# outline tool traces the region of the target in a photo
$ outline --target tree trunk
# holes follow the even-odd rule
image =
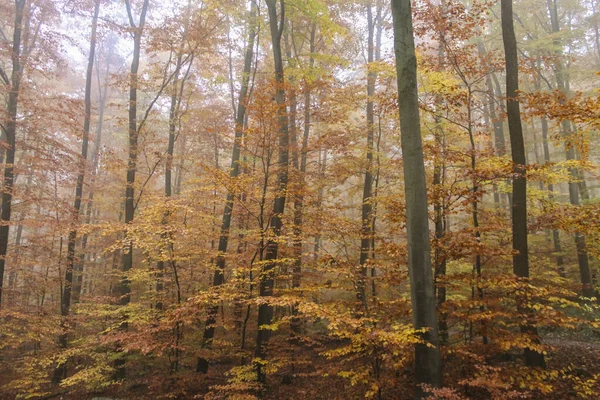
[[[275,266],[278,255],[278,242],[282,226],[282,218],[285,208],[286,194],[288,178],[288,152],[289,140],[284,81],[284,72],[281,47],[281,40],[282,32],[285,22],[285,10],[284,1],[280,0],[280,23],[278,21],[276,0],[266,0],[268,10],[273,54],[276,85],[276,102],[278,106],[279,141],[278,167],[277,176],[277,195],[274,202],[272,216],[270,225],[273,231],[268,240],[266,247],[265,263],[262,268],[259,287],[259,295],[267,301],[273,294]],[[273,306],[265,302],[258,305],[258,330],[256,340],[255,357],[260,360],[264,360],[266,356],[266,349],[270,336],[270,330],[261,327],[271,324],[273,316]],[[266,384],[266,374],[261,361],[256,363],[258,382]]]
[[[394,35],[398,88],[398,101],[399,107],[405,190],[408,251],[408,265],[410,277],[413,322],[415,329],[427,329],[422,335],[424,343],[415,345],[415,374],[417,383],[440,387],[442,383],[441,360],[438,339],[438,326],[430,250],[427,191],[420,123],[417,81],[417,67],[415,51],[410,0],[392,0],[392,11],[394,19]],[[425,396],[420,385],[417,390],[417,399]]]
[[[574,238],[576,246],[582,289],[582,293],[584,297],[590,298],[595,296],[590,268],[585,235],[580,232],[576,232]],[[552,43],[556,49],[555,52],[556,59],[554,65],[557,87],[565,96],[569,96],[569,91],[564,67],[562,61],[562,44],[556,35]],[[580,206],[579,193],[580,189],[577,181],[580,179],[578,168],[569,168],[570,179],[569,184],[569,197],[571,205],[576,206]],[[564,118],[561,122],[561,127],[563,135],[566,141],[566,161],[572,161],[576,160],[576,151],[573,143],[568,143],[573,134],[572,128],[569,120]],[[556,0],[547,0],[548,9],[550,14],[552,31],[555,35],[560,34],[560,28],[559,24]]]
[[[8,245],[9,235],[9,226],[11,218],[12,196],[14,177],[14,171],[17,113],[19,98],[20,85],[22,74],[21,57],[21,38],[23,18],[23,13],[26,0],[15,0],[15,18],[12,47],[11,60],[12,64],[11,83],[11,87],[8,98],[7,109],[7,114],[5,122],[6,148],[6,156],[4,172],[1,210],[0,241],[0,308],[2,303],[2,289]]]
[[[110,60],[114,50],[114,42],[112,42],[106,59],[107,64],[104,76],[104,88],[102,88],[99,71],[97,65],[97,75],[99,95],[98,98],[98,120],[96,128],[93,153],[91,177],[90,178],[90,188],[85,213],[85,225],[91,224],[94,200],[95,182],[98,173],[100,158],[100,150],[102,139],[104,116],[108,92],[108,83],[110,68]],[[78,264],[74,266],[74,272],[72,294],[72,303],[79,303],[82,289],[84,266],[89,235],[86,231],[82,236],[80,254],[78,258]]]
[[[137,123],[137,98],[138,72],[140,59],[141,41],[149,0],[144,0],[142,7],[138,27],[134,23],[130,4],[129,0],[125,0],[128,15],[134,41],[133,57],[130,70],[129,107],[129,123],[128,127],[129,143],[129,152],[126,179],[125,202],[125,224],[131,224],[134,218],[135,207],[134,190],[137,166],[138,146],[138,139],[139,131]],[[126,232],[124,240],[125,245],[122,256],[122,277],[120,283],[120,305],[125,306],[129,304],[130,300],[130,284],[128,273],[133,264],[133,245]],[[115,365],[116,371],[114,376],[118,379],[124,379],[125,375],[124,360],[120,358],[115,361]],[[128,330],[128,324],[124,320],[121,325],[121,329]]]
[[[375,27],[378,19],[373,17],[371,4],[367,4],[367,11],[368,34],[367,55],[367,100],[366,111],[367,133],[367,145],[365,177],[364,181],[361,214],[361,241],[360,256],[359,260],[360,268],[357,278],[357,298],[361,303],[366,313],[368,307],[367,303],[365,287],[366,285],[367,271],[366,263],[369,257],[371,250],[372,235],[375,233],[372,231],[373,205],[372,201],[373,193],[373,184],[374,128],[374,106],[373,97],[375,93],[375,89],[377,74],[372,71],[374,59],[375,47]],[[380,12],[376,13],[379,17]]]
[[[560,276],[564,278],[566,277],[564,266],[564,259],[562,253],[562,249],[559,230],[553,229],[551,233],[554,250],[556,254],[556,260],[557,270]],[[542,148],[544,160],[545,163],[550,163],[550,155],[548,135],[548,121],[546,117],[542,116],[540,120],[541,124],[542,138]],[[547,187],[549,199],[554,200],[554,186],[552,183],[548,183]],[[536,91],[541,91],[541,84],[539,78],[535,80],[535,87]]]
[[[68,236],[67,252],[64,285],[61,301],[61,317],[67,317],[70,311],[73,280],[73,269],[75,262],[75,250],[77,235],[77,231],[80,215],[81,205],[87,160],[91,118],[91,95],[94,63],[95,57],[97,23],[100,6],[100,0],[96,0],[92,20],[90,43],[90,47],[86,74],[84,123],[83,130],[81,156],[79,163],[79,168],[76,185],[72,219],[72,227]],[[66,371],[66,365],[63,363],[56,368],[53,379],[54,383],[58,383],[65,377]],[[62,349],[67,347],[67,338],[66,325],[64,320],[61,322],[63,331],[59,337],[59,345]]]
[[[513,243],[513,271],[518,278],[529,279],[529,271],[527,229],[527,199],[526,162],[520,108],[518,97],[518,64],[517,45],[513,21],[512,0],[501,0],[502,31],[505,53],[506,75],[507,111],[514,174],[512,188],[513,192],[512,211]],[[545,366],[544,354],[525,348],[526,365],[531,366]],[[528,335],[535,341],[539,343],[538,329],[528,321],[521,325],[521,332]],[[517,299],[517,305],[519,312],[526,315],[530,313],[528,306],[521,299]]]
[[[235,124],[235,135],[232,153],[232,158],[229,177],[233,182],[240,174],[241,170],[240,161],[241,148],[244,135],[244,124],[249,93],[249,85],[252,65],[254,45],[257,33],[257,20],[258,10],[256,2],[252,2],[249,18],[248,37],[244,59],[244,68],[242,76],[242,81],[237,108]],[[220,236],[218,246],[218,252],[216,260],[216,267],[213,277],[213,287],[219,287],[224,283],[225,257],[228,247],[231,223],[235,197],[233,190],[229,190],[227,194],[220,231]],[[216,319],[219,307],[215,305],[210,308],[203,333],[203,346],[209,346],[214,336]],[[198,358],[197,362],[196,371],[206,373],[209,367],[208,360],[204,358]]]
[[[305,83],[304,104],[304,130],[300,149],[299,176],[299,187],[294,199],[294,248],[295,260],[292,277],[292,289],[300,288],[302,272],[302,236],[304,197],[303,189],[306,183],[305,178],[307,164],[308,142],[310,133],[311,121],[311,87],[312,83],[307,79]],[[309,57],[309,74],[314,66],[315,39],[316,31],[316,23],[313,23],[310,28]],[[291,329],[293,335],[299,335],[301,328],[301,324],[300,320],[297,316],[297,311],[296,307],[292,307],[292,312]]]
[[[498,114],[496,108],[496,98],[492,78],[493,72],[488,72],[486,75],[486,86],[488,98],[487,106],[489,111],[494,133],[494,141],[495,155],[502,158],[506,153],[506,145],[502,119]],[[488,54],[482,41],[478,41],[478,52],[483,57]],[[500,203],[500,194],[497,189],[497,185],[494,185],[494,202],[498,207]]]
[[[440,343],[447,344],[449,336],[448,331],[447,313],[442,310],[447,297],[445,282],[439,282],[439,278],[445,279],[447,272],[447,256],[441,247],[447,230],[445,223],[446,207],[444,198],[439,195],[434,199],[434,214],[435,236],[437,244],[434,250],[434,277],[436,285],[436,297],[439,316],[439,326]],[[445,182],[446,156],[446,136],[443,127],[441,117],[436,113],[435,118],[436,128],[435,126],[434,135],[439,148],[439,152],[434,159],[433,184],[434,188],[439,187],[443,188]],[[445,55],[443,32],[440,35],[438,53],[438,64],[439,72],[443,70]],[[442,106],[442,96],[438,95],[436,99],[436,109]],[[441,194],[442,190],[435,191]]]

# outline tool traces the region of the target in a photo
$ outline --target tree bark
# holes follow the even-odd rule
[[[4,132],[6,136],[6,156],[3,181],[2,203],[0,233],[0,308],[2,303],[2,294],[5,265],[8,247],[9,233],[9,225],[11,220],[12,196],[14,177],[14,170],[17,116],[17,111],[19,102],[20,84],[22,75],[21,56],[21,38],[23,19],[23,14],[26,0],[15,0],[15,17],[11,58],[12,65],[11,82],[11,86],[8,98],[6,119]]]
[[[77,235],[77,230],[79,222],[88,152],[88,148],[91,118],[91,94],[95,56],[97,24],[100,6],[100,0],[95,0],[91,29],[90,46],[87,69],[86,73],[84,119],[82,142],[81,155],[79,162],[79,169],[76,183],[74,204],[72,212],[72,227],[68,236],[67,252],[64,285],[61,301],[61,316],[63,317],[62,326],[63,331],[59,337],[58,343],[61,348],[67,348],[67,337],[66,326],[64,318],[68,316],[70,312],[72,288],[73,284],[73,270],[75,262],[75,251]],[[63,363],[56,368],[53,379],[55,383],[59,382],[65,377],[66,371],[66,365]]]
[[[512,184],[513,196],[512,206],[513,248],[513,271],[518,278],[527,280],[529,276],[528,243],[527,232],[527,198],[526,163],[520,108],[518,97],[518,63],[517,44],[514,29],[512,6],[512,0],[501,0],[502,31],[505,53],[506,75],[507,111],[514,175]],[[520,313],[525,314],[527,321],[521,325],[521,333],[531,336],[534,341],[539,342],[539,338],[536,327],[530,323],[530,310],[522,299],[517,299],[517,306]],[[544,354],[525,348],[526,365],[531,366],[541,367],[545,366]]]
[[[273,211],[270,225],[272,229],[272,233],[269,237],[266,247],[265,263],[262,268],[259,286],[259,295],[267,301],[260,304],[258,308],[258,330],[256,340],[255,357],[261,361],[256,363],[257,379],[261,384],[266,384],[266,374],[263,365],[267,352],[266,347],[270,337],[270,330],[262,327],[271,324],[273,316],[273,306],[268,303],[269,298],[273,295],[275,267],[278,256],[278,243],[281,232],[283,215],[285,208],[288,174],[288,148],[289,144],[288,121],[286,106],[284,80],[284,72],[281,45],[281,39],[283,28],[285,24],[285,10],[284,1],[280,0],[280,21],[278,21],[276,0],[266,0],[268,11],[273,53],[276,87],[276,101],[278,108],[278,133],[279,139],[278,148],[277,194],[273,206]]]
[[[423,343],[415,345],[415,374],[418,385],[416,398],[423,398],[425,395],[420,385],[425,384],[437,387],[442,386],[441,360],[438,339],[438,323],[436,309],[436,300],[432,272],[429,237],[428,205],[425,168],[421,134],[417,80],[417,67],[412,22],[411,5],[410,0],[392,0],[392,11],[394,19],[394,39],[396,62],[401,135],[405,190],[408,251],[408,265],[410,277],[413,322],[415,329],[427,329],[422,335]]]
[[[554,250],[556,254],[556,260],[557,270],[560,276],[564,278],[566,277],[564,266],[564,258],[562,254],[562,248],[559,231],[557,229],[553,229],[551,233]],[[548,134],[548,121],[546,117],[542,116],[540,119],[541,124],[542,142],[542,150],[545,163],[550,163],[550,152]],[[548,183],[547,187],[549,199],[554,200],[554,186],[552,183]],[[540,80],[538,77],[535,81],[535,87],[536,91],[541,91],[541,85]]]
[[[237,107],[235,125],[235,133],[229,177],[232,182],[239,176],[241,171],[240,158],[243,139],[247,104],[249,96],[249,85],[254,53],[254,45],[257,33],[257,26],[258,6],[253,0],[248,23],[248,38],[245,51],[242,81]],[[224,282],[224,273],[226,262],[225,256],[228,249],[229,239],[235,196],[233,189],[229,189],[227,195],[221,224],[216,265],[213,277],[213,287],[220,287]],[[203,334],[203,346],[209,346],[214,337],[216,318],[218,311],[218,306],[212,306],[209,310]],[[197,362],[196,371],[206,373],[209,367],[208,360],[204,358],[198,358]]]
[[[128,126],[129,148],[128,161],[126,179],[125,202],[125,208],[124,221],[126,225],[131,224],[134,218],[135,206],[134,191],[137,166],[138,146],[138,139],[139,131],[137,121],[137,97],[138,75],[141,47],[141,40],[148,8],[149,0],[144,0],[142,7],[138,25],[136,27],[133,17],[129,0],[125,0],[128,15],[134,41],[133,57],[130,70],[129,107],[129,122]],[[122,277],[120,283],[120,305],[125,306],[129,304],[130,300],[130,282],[128,274],[133,264],[133,245],[126,232],[124,240],[125,245],[122,256]],[[120,358],[115,361],[115,366],[116,370],[115,375],[116,379],[124,379],[125,375],[124,360]],[[127,330],[128,326],[127,322],[123,321],[120,329]]]
[[[595,296],[592,279],[587,250],[586,238],[584,234],[580,232],[576,232],[574,238],[576,246],[578,262],[582,287],[582,293],[584,297],[590,298]],[[556,59],[554,64],[555,68],[555,75],[558,90],[562,92],[566,97],[569,93],[565,70],[562,60],[563,53],[561,41],[557,38],[553,40]],[[581,204],[579,199],[580,189],[577,181],[580,179],[578,168],[569,168],[570,180],[568,185],[569,189],[569,197],[571,205],[578,206]],[[568,142],[573,133],[569,119],[562,119],[561,126],[563,136],[566,140],[566,161],[572,161],[576,160],[576,150],[573,144]],[[547,0],[548,9],[551,19],[552,32],[557,35],[560,31],[556,0]]]
[[[300,156],[299,165],[296,165],[299,173],[299,180],[297,192],[294,199],[294,241],[293,245],[294,249],[295,260],[292,277],[292,289],[300,288],[302,272],[302,234],[304,211],[304,195],[303,190],[306,182],[305,177],[306,173],[308,149],[308,143],[310,134],[311,120],[311,87],[312,83],[307,79],[305,82],[304,105],[304,127],[300,152]],[[309,49],[310,53],[309,58],[309,72],[311,72],[314,66],[315,39],[316,31],[316,23],[312,23],[310,28]],[[293,335],[299,335],[301,328],[301,322],[297,315],[297,307],[292,307],[292,311],[291,330]]]
[[[99,71],[97,65],[97,78],[99,95],[98,96],[98,120],[96,128],[93,153],[92,157],[92,168],[90,180],[90,188],[85,213],[85,224],[91,224],[95,191],[94,185],[99,172],[100,154],[105,110],[108,93],[108,83],[110,68],[110,62],[114,49],[114,41],[112,41],[106,58],[106,69],[104,75],[104,88],[102,88]],[[87,246],[89,235],[86,231],[82,236],[80,254],[78,258],[78,264],[74,266],[74,272],[72,294],[72,303],[79,303],[81,294]]]
[[[366,166],[365,171],[361,212],[361,239],[360,256],[359,260],[360,268],[357,278],[357,298],[361,303],[366,313],[367,307],[366,290],[367,268],[366,264],[371,251],[372,235],[375,233],[372,231],[373,205],[372,201],[373,191],[374,127],[374,106],[373,97],[375,93],[375,88],[377,75],[372,70],[372,64],[375,60],[374,56],[375,50],[375,27],[378,19],[373,17],[371,4],[367,4],[367,11],[368,34],[367,55],[367,99],[366,112],[367,134]]]

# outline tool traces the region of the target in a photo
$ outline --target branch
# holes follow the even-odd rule
[[[2,80],[7,86],[10,85],[10,81],[7,75],[2,67],[0,67],[0,76],[2,79]]]
[[[278,36],[277,40],[279,41],[281,39],[283,32],[285,21],[285,11],[284,0],[280,0],[280,6],[281,10],[280,23],[278,32]]]
[[[156,171],[156,169],[160,163],[163,159],[163,158],[166,153],[166,150],[162,155],[156,162],[150,172],[147,178],[144,183],[140,189],[139,194],[135,202],[134,207],[134,211],[136,210],[143,194],[146,186]]]
[[[129,0],[125,0],[125,3],[128,17],[130,26],[135,29],[136,27],[136,26],[133,19],[130,2]]]

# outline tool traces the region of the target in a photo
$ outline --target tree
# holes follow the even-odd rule
[[[22,73],[21,52],[21,37],[23,25],[23,16],[26,3],[26,0],[15,0],[15,15],[11,57],[12,69],[10,81],[8,81],[6,73],[2,74],[6,85],[10,85],[10,91],[6,111],[7,112],[5,126],[3,130],[6,140],[6,154],[3,183],[3,188],[1,209],[0,242],[0,307],[2,303],[2,295],[3,283],[9,237],[9,225],[11,220],[14,174],[15,152],[17,124],[17,114],[19,102],[20,88]]]
[[[266,0],[268,11],[274,63],[276,90],[275,100],[277,105],[279,130],[278,132],[277,195],[274,201],[271,223],[272,234],[267,241],[265,261],[260,275],[259,294],[266,300],[258,307],[258,330],[256,338],[255,356],[260,360],[256,363],[257,379],[260,383],[266,383],[266,372],[263,364],[266,356],[266,349],[270,336],[270,329],[268,325],[272,323],[273,313],[273,306],[267,302],[273,294],[275,269],[278,256],[279,244],[279,238],[283,224],[282,219],[285,207],[288,178],[288,148],[289,144],[288,119],[286,107],[284,73],[281,43],[281,39],[285,23],[285,10],[284,1],[280,0],[280,17],[277,16],[277,0]]]
[[[426,180],[421,137],[417,80],[417,68],[412,23],[411,0],[392,0],[392,7],[398,91],[398,103],[399,107],[406,205],[406,220],[408,247],[408,263],[411,285],[411,294],[413,322],[415,329],[424,330],[422,334],[423,343],[415,344],[415,374],[418,383],[439,387],[442,383],[442,377],[435,295],[432,272],[429,238],[429,228]],[[423,389],[419,388],[417,394],[419,398],[424,397]]]
[[[592,275],[590,269],[585,235],[580,232],[576,232],[574,238],[575,239],[583,296],[589,298],[594,297],[594,291],[592,281]],[[558,90],[566,96],[569,95],[566,82],[567,74],[564,68],[562,58],[563,54],[561,41],[555,36],[554,43],[556,59],[554,64],[555,76]],[[569,142],[574,133],[570,121],[566,118],[561,121],[561,126],[563,135],[567,141],[566,146],[566,157],[567,161],[574,161],[576,158],[576,151],[575,144]],[[569,197],[570,203],[574,206],[580,206],[580,191],[577,180],[580,179],[577,168],[570,168],[569,171],[571,178],[569,182]],[[552,32],[555,35],[560,34],[560,27],[556,0],[547,0],[548,11],[550,15]]]
[[[84,123],[82,141],[81,156],[75,191],[72,222],[73,226],[68,235],[67,252],[64,285],[61,301],[61,316],[67,317],[70,311],[73,285],[73,273],[75,261],[75,250],[77,235],[77,225],[79,221],[88,153],[88,138],[90,133],[91,113],[91,105],[93,72],[95,57],[97,24],[100,7],[100,0],[95,0],[92,19],[90,42],[90,48],[88,56],[88,64],[86,73]],[[54,381],[58,382],[65,377],[66,369],[64,363],[55,370]],[[59,345],[65,349],[67,346],[67,333],[65,332],[59,336]],[[62,329],[67,329],[64,325]]]
[[[231,165],[229,173],[230,180],[234,180],[239,176],[241,171],[240,158],[243,138],[247,104],[249,99],[249,88],[257,29],[258,4],[252,0],[251,9],[248,15],[248,34],[244,59],[244,66],[242,74],[242,83],[238,99],[235,123],[235,135],[232,152]],[[215,289],[224,283],[225,257],[228,247],[234,202],[236,194],[233,189],[229,189],[227,195],[222,218],[216,263],[212,284]],[[216,317],[218,310],[218,306],[213,306],[209,311],[203,334],[204,346],[211,342],[214,336]],[[205,374],[208,370],[208,361],[203,358],[198,358],[196,370]]]
[[[530,277],[529,266],[527,228],[527,193],[526,162],[520,109],[518,97],[519,86],[517,45],[513,21],[512,0],[501,0],[502,33],[505,52],[506,71],[507,113],[513,166],[512,195],[512,237],[514,254],[513,259],[513,272],[519,278],[525,281]],[[517,299],[518,312],[526,314],[527,322],[521,325],[521,330],[523,334],[532,336],[532,340],[537,343],[539,339],[536,327],[531,323],[528,306],[522,299]],[[527,347],[525,353],[526,365],[531,366],[545,367],[544,354]]]
[[[126,179],[125,202],[125,217],[124,221],[126,225],[131,223],[134,219],[135,207],[135,201],[134,194],[138,152],[138,136],[141,130],[142,126],[138,126],[137,117],[137,105],[138,73],[140,61],[141,45],[141,41],[146,19],[147,9],[148,11],[149,0],[144,0],[137,25],[134,20],[132,12],[131,5],[129,0],[125,0],[128,18],[134,42],[133,57],[130,70],[128,127],[129,149]],[[125,307],[130,301],[130,282],[127,274],[133,265],[133,245],[127,234],[125,236],[125,247],[122,257],[122,269],[123,275],[120,282],[120,304]],[[115,377],[122,380],[125,376],[124,359],[117,359],[115,363],[116,371]],[[125,320],[121,325],[121,329],[127,330],[127,323]]]
[[[367,268],[366,264],[372,250],[371,246],[373,241],[374,230],[373,229],[373,221],[374,217],[373,212],[373,192],[374,174],[373,168],[375,127],[374,114],[374,102],[373,98],[375,94],[377,74],[373,70],[374,66],[371,64],[375,61],[380,61],[379,57],[375,57],[375,31],[381,24],[382,5],[379,1],[376,8],[376,15],[374,19],[371,3],[367,5],[368,34],[367,53],[367,105],[366,109],[367,139],[366,165],[361,214],[361,246],[359,263],[361,268],[357,281],[358,292],[357,295],[358,300],[362,302],[366,311],[367,308],[366,292],[365,289],[367,274]],[[379,49],[381,43],[377,43]],[[377,56],[379,56],[379,50],[377,50]]]

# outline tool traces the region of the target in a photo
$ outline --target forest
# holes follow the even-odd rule
[[[600,0],[0,0],[0,322],[0,399],[211,399],[436,399],[441,400],[600,399]]]

